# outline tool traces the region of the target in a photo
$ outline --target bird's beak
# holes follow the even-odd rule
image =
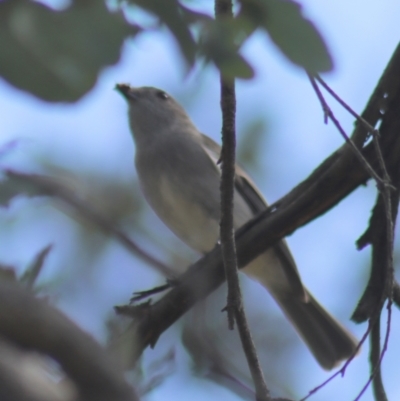
[[[126,84],[117,84],[115,88],[118,91],[128,100],[136,99],[136,96],[134,90],[130,85]]]

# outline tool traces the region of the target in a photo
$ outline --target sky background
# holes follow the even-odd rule
[[[113,89],[118,82],[128,82],[135,86],[150,85],[164,89],[181,102],[201,131],[219,141],[221,124],[218,74],[215,68],[198,66],[193,71],[187,72],[174,40],[167,30],[140,35],[125,44],[120,62],[102,72],[95,88],[76,104],[49,104],[21,91],[0,80],[0,147],[17,139],[16,146],[0,159],[0,168],[10,167],[27,172],[47,172],[68,179],[118,222],[133,238],[159,257],[167,257],[170,264],[182,266],[197,257],[169,233],[141,200],[133,164],[134,146],[128,129],[125,100]],[[43,198],[35,199],[18,198],[8,208],[0,210],[0,261],[23,271],[38,251],[51,242],[54,246],[39,282],[58,306],[100,341],[105,341],[106,331],[104,319],[112,315],[112,305],[126,303],[133,291],[148,288],[162,283],[162,278],[142,262],[78,217],[69,208]],[[255,79],[237,81],[237,129],[240,155],[254,143],[251,156],[243,157],[243,163],[270,202],[279,199],[303,179],[343,142],[332,124],[324,125],[321,108],[303,71],[289,62],[264,34],[254,34],[244,47],[242,52],[255,68]],[[348,320],[364,289],[369,272],[370,250],[357,251],[354,243],[365,230],[376,195],[375,185],[371,182],[349,196],[330,212],[297,231],[287,239],[296,260],[304,282],[317,299],[360,339],[367,324],[357,325]],[[361,112],[399,41],[400,3],[394,0],[371,1],[301,0],[305,15],[314,22],[325,39],[335,62],[334,71],[322,77],[356,112]],[[256,284],[243,281],[246,303],[258,346],[277,340],[272,325],[282,327],[277,339],[288,346],[277,354],[273,349],[260,349],[261,357],[266,367],[266,377],[271,379],[273,394],[300,398],[330,375],[318,366],[269,298]],[[234,393],[205,379],[200,371],[196,376],[191,373],[189,356],[177,343],[178,329],[190,330],[190,317],[168,332],[154,350],[145,351],[145,366],[172,347],[176,346],[174,373],[147,396],[147,400],[178,399],[222,399],[228,401],[241,399]],[[344,378],[337,378],[311,400],[353,400],[368,379],[368,344],[350,366]],[[383,376],[389,399],[395,399],[399,393],[398,368],[400,321],[397,308],[393,314],[390,344],[383,363]],[[214,312],[207,315],[215,329],[226,330],[225,315],[215,315],[224,306],[223,290],[213,296],[205,303],[214,305]],[[326,97],[347,133],[352,131],[353,119]],[[233,334],[221,331],[221,338],[214,338],[220,347]],[[200,1],[201,7],[212,10],[211,1]],[[235,361],[240,375],[246,376],[245,370]],[[362,399],[373,400],[370,388]]]

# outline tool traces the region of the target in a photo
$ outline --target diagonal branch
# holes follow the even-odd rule
[[[52,196],[64,202],[76,210],[84,217],[97,226],[106,233],[113,237],[128,250],[164,275],[172,279],[175,279],[175,273],[171,268],[145,251],[132,240],[110,220],[105,216],[97,211],[89,204],[83,200],[72,190],[65,185],[59,182],[57,178],[41,175],[24,173],[9,169],[4,171],[7,178],[12,181],[23,186],[26,193],[28,194]]]

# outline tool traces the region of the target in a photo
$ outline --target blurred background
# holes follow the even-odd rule
[[[114,89],[116,83],[156,86],[166,90],[182,104],[202,132],[220,141],[219,75],[215,67],[198,63],[191,71],[187,68],[174,38],[165,27],[147,31],[125,41],[115,64],[102,70],[93,88],[78,101],[72,103],[46,102],[0,78],[0,168],[55,176],[60,183],[68,183],[80,197],[106,216],[150,253],[179,271],[199,257],[171,234],[144,202],[139,189],[133,163],[134,147],[127,121],[127,104]],[[44,247],[53,244],[37,283],[42,293],[100,342],[106,342],[110,326],[116,324],[112,306],[127,303],[133,292],[164,284],[165,278],[67,205],[50,197],[32,197],[18,196],[0,210],[0,263],[22,273]],[[304,72],[288,60],[265,34],[256,31],[244,45],[242,53],[255,70],[254,79],[237,79],[237,112],[238,158],[270,202],[276,201],[307,176],[343,142],[332,124],[325,125],[321,108]],[[222,288],[192,311],[160,338],[154,350],[146,350],[134,379],[147,400],[155,401],[173,398],[179,400],[222,399],[228,401],[251,397],[249,375],[236,334],[228,331],[225,314],[220,312],[225,305],[225,292]],[[353,193],[327,214],[298,230],[287,239],[305,284],[319,301],[360,339],[367,328],[367,324],[357,325],[349,320],[369,276],[370,250],[356,251],[355,242],[366,228],[376,194],[375,185],[371,182]],[[302,0],[303,14],[313,21],[325,40],[334,61],[334,70],[322,77],[356,112],[361,112],[399,41],[400,4],[396,0],[366,1]],[[318,365],[267,294],[255,282],[242,278],[246,308],[267,380],[274,395],[300,398],[330,376]],[[368,347],[365,343],[360,355],[351,364],[343,378],[337,378],[311,398],[316,401],[353,400],[369,378]],[[400,323],[398,310],[394,310],[388,351],[382,365],[384,381],[390,400],[399,395],[398,366]],[[353,119],[328,98],[335,113],[348,134],[353,130]],[[190,1],[187,6],[213,14],[213,1]],[[131,12],[137,23],[152,24],[152,16],[137,8]],[[56,8],[65,7],[66,3],[48,0],[41,2]],[[373,400],[370,388],[362,399]],[[386,316],[383,312],[382,328],[386,328]]]

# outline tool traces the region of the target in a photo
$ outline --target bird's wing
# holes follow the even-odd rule
[[[251,210],[254,217],[266,209],[268,205],[266,201],[252,180],[242,168],[236,164],[235,169],[235,189],[241,198],[244,200]],[[272,247],[280,261],[281,265],[293,291],[299,295],[299,298],[305,298],[307,297],[293,257],[289,249],[285,240],[282,240]],[[206,135],[202,134],[203,146],[213,162],[217,164],[220,157],[221,147],[220,145]]]

